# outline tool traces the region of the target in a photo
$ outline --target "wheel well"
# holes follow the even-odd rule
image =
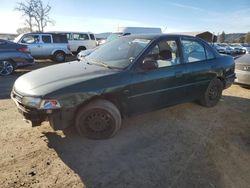
[[[122,117],[124,117],[123,114],[124,116],[123,110],[120,103],[119,102],[116,98],[112,97],[110,96],[112,95],[104,95],[106,96],[102,95],[104,96],[96,96],[89,99],[80,104],[77,108],[75,115],[76,117],[76,115],[80,109],[84,106],[85,106],[91,102],[96,100],[101,99],[106,100],[110,102],[116,106],[120,112]]]
[[[65,54],[66,53],[62,50],[57,50],[52,54],[54,55],[59,52],[61,52]]]
[[[79,46],[77,50],[78,51],[82,50],[86,50],[87,48],[84,46]]]
[[[217,77],[217,79],[218,79],[222,82],[223,86],[224,89],[226,84],[226,83],[224,78],[222,77]]]

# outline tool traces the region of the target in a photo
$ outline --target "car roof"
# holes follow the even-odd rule
[[[198,37],[196,37],[188,35],[174,34],[135,34],[131,35],[127,35],[122,37],[133,38],[137,38],[148,39],[150,40],[163,38],[168,37],[184,37],[196,39],[198,38],[201,39]]]
[[[86,32],[82,31],[84,32],[76,31],[51,31],[47,33],[54,33],[63,34],[70,33],[83,34],[95,34],[91,32]]]
[[[23,35],[32,34],[33,35],[38,34],[36,35],[45,34],[64,34],[66,33],[52,32],[31,32],[22,34]]]

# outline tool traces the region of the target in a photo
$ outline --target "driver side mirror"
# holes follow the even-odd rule
[[[146,70],[147,71],[155,69],[159,68],[158,67],[157,61],[152,59],[146,59],[148,58],[144,59],[140,67],[142,70]]]

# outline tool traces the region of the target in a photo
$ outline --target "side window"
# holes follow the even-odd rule
[[[51,43],[52,41],[51,40],[51,36],[49,35],[43,35],[42,37],[42,41],[45,43]]]
[[[214,59],[215,57],[213,53],[209,48],[205,47],[206,52],[206,56],[207,60]]]
[[[73,36],[73,40],[89,40],[88,34],[82,34],[74,33]]]
[[[95,40],[95,38],[93,34],[90,34],[90,36],[91,40]]]
[[[68,43],[67,35],[65,34],[52,34],[53,39],[53,43]]]
[[[157,62],[158,68],[159,68],[176,65],[180,64],[179,52],[177,44],[178,43],[174,40],[165,40],[161,41],[153,47],[153,48],[144,59],[151,59]]]
[[[68,40],[71,40],[71,34],[69,33],[66,34]]]
[[[205,50],[203,45],[196,41],[192,40],[182,40],[183,51],[184,59],[185,62],[188,63],[196,62],[206,60],[206,55]]]
[[[26,37],[25,35],[21,41],[21,43],[32,44],[39,43],[39,35],[27,35]]]

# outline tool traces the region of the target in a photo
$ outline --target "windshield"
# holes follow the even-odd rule
[[[109,35],[106,41],[109,42],[117,39],[123,35],[123,33],[113,33]]]
[[[149,44],[150,40],[146,39],[138,39],[132,38],[122,37],[118,39],[105,44],[101,46],[96,50],[86,57],[86,60],[90,63],[96,63],[104,65],[104,64],[108,67],[113,67],[122,69],[126,67],[131,63],[132,63],[135,58],[142,52],[145,47]]]

